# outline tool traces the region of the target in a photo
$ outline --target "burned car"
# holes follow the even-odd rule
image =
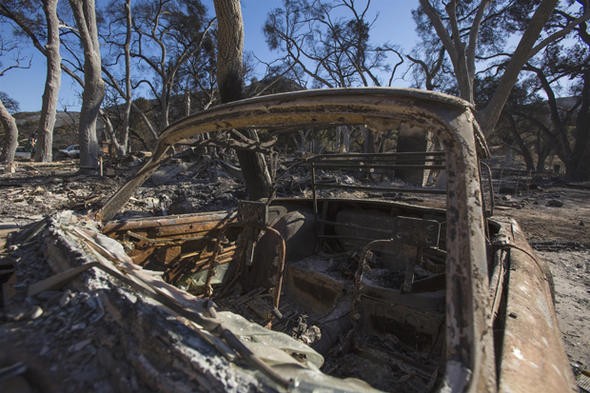
[[[561,341],[552,299],[551,278],[546,265],[536,257],[516,221],[494,215],[490,199],[485,197],[480,159],[487,151],[470,104],[451,96],[414,90],[382,89],[337,89],[296,92],[260,97],[223,105],[178,121],[163,132],[149,161],[95,213],[84,216],[65,211],[49,218],[45,227],[45,255],[56,276],[28,287],[30,294],[65,284],[90,287],[101,292],[105,308],[124,334],[136,336],[124,351],[145,389],[162,391],[275,391],[526,392],[538,390],[558,392],[574,390],[574,381]],[[271,134],[296,129],[318,130],[345,125],[363,125],[379,133],[410,125],[435,135],[442,148],[433,152],[322,154],[305,157],[302,165],[310,169],[311,193],[295,199],[273,195],[258,201],[240,201],[234,209],[159,217],[116,218],[117,212],[170,154],[170,147],[201,134],[238,129],[258,129]],[[413,187],[393,182],[397,170],[415,168],[440,173],[439,180]],[[361,178],[379,177],[379,185],[333,182],[329,174],[338,169],[350,174],[362,173]],[[400,193],[424,193],[425,198],[402,199]],[[325,195],[325,190],[337,188],[352,192]]]

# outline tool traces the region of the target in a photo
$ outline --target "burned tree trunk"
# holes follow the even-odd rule
[[[239,0],[214,0],[214,4],[218,23],[218,67],[217,72],[219,89],[222,103],[243,99],[243,50],[244,36],[243,23],[240,4]],[[271,192],[271,180],[264,156],[260,153],[246,150],[238,150],[237,153],[248,193],[250,199],[258,199],[270,196]],[[258,140],[255,131],[247,131],[246,136],[253,140]]]
[[[99,115],[100,106],[104,97],[104,82],[101,75],[101,58],[98,37],[94,0],[69,0],[76,22],[84,51],[84,84],[83,99],[79,124],[80,156],[80,169],[81,173],[96,174],[98,169],[98,159],[99,149],[96,128],[97,119]]]
[[[428,149],[428,136],[426,130],[419,127],[413,127],[406,124],[401,124],[399,131],[396,151],[400,153],[415,152],[426,152]],[[423,168],[415,168],[409,167],[407,168],[400,168],[396,170],[396,177],[411,185],[423,186],[425,175]],[[400,163],[405,163],[403,158],[400,158]]]
[[[218,81],[222,103],[238,100],[243,98],[243,53],[244,37],[243,24],[240,4],[238,0],[214,0],[214,4],[218,23],[218,44],[219,48],[218,53]]]
[[[59,27],[59,20],[57,14],[57,0],[48,0],[43,2],[43,7],[47,23],[47,34],[46,53],[47,65],[45,86],[42,103],[42,108],[39,131],[39,138],[34,156],[36,161],[51,162],[52,160],[53,133],[56,120],[57,105],[61,80],[61,65]]]
[[[132,25],[131,4],[131,0],[126,0],[125,5],[126,31],[126,35],[124,47],[125,75],[125,100],[123,124],[122,148],[121,155],[125,155],[129,149],[129,137],[130,123],[132,104],[132,98],[131,91],[132,93],[131,72],[131,51]]]
[[[0,99],[0,123],[3,127],[6,133],[5,144],[4,142],[2,153],[0,160],[5,163],[10,167],[12,166],[15,158],[15,153],[18,143],[18,130],[15,119],[9,112]]]

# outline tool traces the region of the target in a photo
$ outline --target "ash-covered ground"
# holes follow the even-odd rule
[[[514,217],[521,224],[537,254],[548,262],[554,276],[558,318],[567,353],[575,370],[590,370],[590,248],[590,187],[586,185],[570,185],[555,181],[516,192],[496,195],[496,214]],[[108,168],[104,177],[88,177],[77,174],[76,161],[63,161],[50,164],[20,163],[15,174],[0,174],[0,251],[3,247],[2,235],[14,229],[32,223],[57,210],[70,209],[76,211],[96,210],[142,163],[143,158],[135,157],[122,162],[114,163]],[[142,186],[125,206],[122,215],[155,215],[178,214],[204,210],[210,211],[230,208],[236,205],[237,200],[245,197],[245,191],[240,178],[233,169],[216,160],[189,162],[176,159],[163,166],[146,184]],[[38,329],[39,335],[52,334],[66,328],[78,339],[64,343],[64,354],[76,353],[81,362],[96,357],[97,362],[113,360],[100,358],[107,356],[87,336],[89,331],[102,332],[106,327],[100,320],[102,312],[99,302],[84,293],[60,292],[41,300],[46,310],[34,303],[19,314],[18,310],[2,313],[3,328],[17,329],[19,321],[26,321],[23,329]],[[309,177],[298,171],[281,183],[277,193],[287,195],[292,192],[302,195],[310,195]],[[33,251],[25,251],[19,258],[42,258]],[[133,375],[120,371],[129,384],[133,384]],[[45,351],[45,340],[39,339],[39,351]],[[45,312],[50,318],[38,319],[38,312]],[[71,385],[77,388],[88,387],[81,382]]]

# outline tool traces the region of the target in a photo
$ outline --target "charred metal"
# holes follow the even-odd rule
[[[113,335],[134,337],[124,352],[144,387],[159,391],[318,391],[489,392],[568,391],[574,384],[557,327],[547,268],[534,254],[516,222],[493,215],[493,206],[487,201],[480,160],[488,152],[469,104],[451,96],[412,90],[378,89],[334,89],[273,95],[231,103],[191,116],[169,127],[162,135],[149,161],[94,214],[82,216],[63,211],[43,221],[36,230],[44,236],[43,250],[54,275],[28,287],[29,295],[68,285],[95,290],[118,331]],[[286,128],[329,126],[346,124],[394,127],[402,122],[418,126],[436,135],[443,148],[437,152],[315,155],[300,163],[311,171],[312,196],[305,198],[279,198],[273,195],[257,201],[241,201],[235,209],[170,216],[114,219],[129,197],[164,161],[174,144],[202,133],[236,129],[266,129],[271,134]],[[382,180],[400,167],[445,173],[446,180],[413,186],[348,184],[322,179],[321,172],[343,170],[368,178],[383,170]],[[433,197],[445,195],[444,208],[401,202],[378,196],[405,192]],[[323,189],[372,192],[370,198],[323,197]],[[150,340],[149,331],[157,331],[161,339]]]

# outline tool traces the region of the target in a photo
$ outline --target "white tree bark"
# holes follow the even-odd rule
[[[222,102],[229,102],[241,99],[243,98],[243,58],[244,36],[243,23],[240,3],[239,0],[214,0],[214,4],[218,23],[218,75],[222,76],[218,80],[221,98]]]
[[[61,80],[61,60],[60,51],[59,20],[57,14],[57,6],[58,0],[46,0],[42,2],[47,24],[46,59],[47,63],[45,87],[43,96],[37,148],[34,154],[35,161],[52,162],[53,133],[56,120],[57,105]]]
[[[18,144],[18,130],[15,119],[9,112],[0,99],[0,123],[3,127],[6,134],[6,137],[3,146],[2,154],[0,160],[8,165],[10,168],[13,164],[15,156],[15,152]]]
[[[420,0],[420,5],[431,22],[451,60],[456,78],[460,97],[472,103],[474,102],[474,92],[473,88],[475,75],[475,50],[481,21],[485,11],[491,0],[482,0],[478,8],[468,36],[468,42],[466,43],[461,40],[460,28],[456,13],[457,1],[453,0],[448,3],[446,7],[446,11],[448,18],[448,27],[445,26],[439,13],[433,6],[429,0]]]
[[[105,139],[109,142],[111,151],[109,152],[121,156],[125,156],[125,149],[123,145],[118,141],[115,130],[108,114],[104,111],[100,109],[100,116],[102,120],[104,126],[104,130],[106,135]]]
[[[99,148],[96,130],[96,124],[104,94],[104,82],[101,75],[101,57],[98,36],[94,0],[69,0],[76,22],[84,51],[84,84],[83,99],[79,125],[80,155],[80,169],[81,173],[96,174],[98,169],[98,160]]]

